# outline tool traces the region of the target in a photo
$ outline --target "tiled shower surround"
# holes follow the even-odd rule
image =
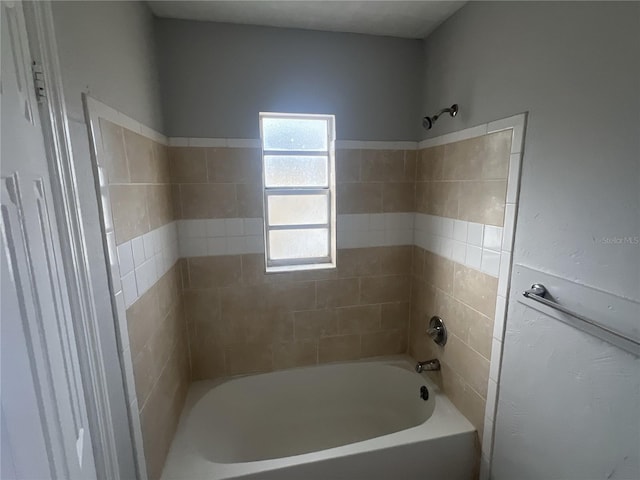
[[[128,123],[126,128],[110,120],[119,121],[117,113],[105,108],[109,120],[103,117],[92,118],[98,178],[100,185],[103,213],[120,338],[119,343],[124,370],[127,375],[126,386],[135,433],[143,438],[136,438],[136,447],[144,446],[144,453],[137,451],[138,467],[151,478],[159,478],[185,399],[190,378],[189,352],[183,303],[176,228],[172,200],[167,149],[163,142],[150,139],[138,125]]]
[[[128,393],[140,415],[147,471],[151,479],[160,475],[189,381],[407,352],[417,359],[440,358],[443,370],[433,376],[455,404],[483,434],[483,427],[493,421],[492,400],[497,388],[497,370],[490,360],[499,356],[506,281],[510,260],[517,180],[506,183],[514,164],[511,129],[417,149],[415,143],[341,142],[336,153],[338,248],[337,269],[265,274],[263,253],[261,167],[259,144],[253,140],[177,139],[143,140],[127,129],[101,121],[104,160],[114,165],[106,169],[109,186],[114,232],[119,261],[111,260],[119,318],[126,307],[125,353],[129,353],[136,391]],[[449,330],[449,343],[439,348],[425,334],[428,318],[436,314],[443,317]],[[504,225],[505,210],[511,220]]]
[[[379,216],[380,241],[369,248],[341,248],[345,242],[342,234],[338,246],[338,268],[334,270],[265,274],[263,257],[261,164],[260,151],[255,148],[193,147],[171,147],[171,169],[178,212],[181,247],[186,259],[184,269],[185,309],[189,330],[193,378],[200,379],[405,352],[407,348],[407,329],[409,317],[411,248],[413,221],[413,209],[416,151],[338,150],[337,157],[338,214],[357,214],[370,220],[370,214]],[[386,239],[393,231],[405,234]],[[345,217],[340,217],[340,224],[345,224]]]

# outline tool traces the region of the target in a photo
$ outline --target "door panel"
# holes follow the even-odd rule
[[[76,345],[61,257],[59,239],[51,194],[48,165],[45,152],[30,64],[30,57],[21,2],[1,2],[2,63],[1,84],[2,132],[0,185],[2,196],[1,216],[2,298],[1,334],[2,428],[2,471],[13,472],[14,478],[96,478]]]

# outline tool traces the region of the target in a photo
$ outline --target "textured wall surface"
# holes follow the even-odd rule
[[[434,135],[528,111],[519,208],[514,251],[514,262],[622,297],[640,300],[640,151],[639,135],[640,127],[640,5],[636,2],[470,2],[430,35],[425,44],[424,106],[427,112],[458,101],[462,109],[456,121],[443,120],[429,133]],[[493,472],[495,479],[584,478],[638,478],[639,431],[638,426],[638,359],[599,340],[528,308],[513,299],[509,304],[497,412]],[[580,294],[568,300],[580,306]],[[611,315],[604,304],[601,315]],[[539,281],[533,277],[526,281],[527,285]],[[630,238],[615,244],[614,238]]]
[[[515,261],[631,299],[640,300],[640,244],[606,244],[601,239],[640,235],[640,144],[638,140],[640,101],[640,5],[636,2],[471,2],[433,32],[425,42],[424,110],[430,112],[457,101],[462,108],[455,120],[444,118],[427,134],[435,136],[527,111],[528,115],[515,255]],[[601,112],[594,123],[594,112]]]

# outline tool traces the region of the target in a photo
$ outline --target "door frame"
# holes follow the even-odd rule
[[[75,333],[93,449],[96,471],[99,479],[119,479],[121,471],[120,460],[117,453],[115,424],[117,420],[128,419],[126,404],[116,405],[110,400],[107,373],[115,367],[108,366],[101,346],[99,320],[95,302],[95,295],[89,267],[88,247],[80,209],[80,198],[75,169],[63,87],[62,75],[58,56],[52,9],[49,1],[24,1],[23,5],[31,58],[40,64],[44,81],[44,94],[47,100],[39,103],[39,110],[46,153],[50,172],[51,190],[54,201],[64,267],[64,274],[68,287],[73,326]],[[119,369],[120,363],[116,357],[115,363]]]

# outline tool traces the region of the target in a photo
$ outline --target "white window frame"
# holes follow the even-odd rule
[[[335,119],[334,115],[276,113],[266,112],[260,112],[259,117],[262,158],[263,217],[265,248],[265,260],[266,272],[276,272],[336,268],[336,204],[335,171]],[[327,121],[327,142],[328,150],[324,151],[312,150],[268,150],[264,148],[263,126],[262,118],[281,118],[307,120],[316,120],[321,119]],[[265,172],[265,159],[267,155],[290,156],[326,156],[328,160],[328,187],[305,187],[301,186],[287,187],[267,187]],[[283,195],[326,195],[328,199],[328,222],[323,224],[309,224],[269,225],[268,196],[281,196]],[[269,253],[270,232],[280,230],[302,230],[316,228],[327,228],[329,238],[329,255],[325,257],[286,259],[270,259]]]

